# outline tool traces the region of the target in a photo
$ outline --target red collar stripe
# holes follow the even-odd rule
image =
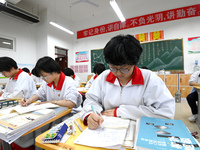
[[[19,74],[23,72],[23,70],[19,68],[19,70],[15,77],[14,76],[13,80],[17,80],[19,75],[21,75]],[[11,78],[10,77],[10,79],[11,79]]]
[[[134,71],[132,76],[130,80],[132,79],[132,85],[139,84],[143,85],[144,84],[144,80],[140,69],[136,66],[134,66]],[[111,72],[110,72],[107,77],[106,80],[106,81],[112,83],[113,85],[117,77]]]
[[[50,87],[52,87],[53,86],[55,90],[61,90],[64,82],[65,80],[65,74],[62,72],[61,71],[59,81],[57,87],[55,86],[54,82],[53,82],[46,84]]]

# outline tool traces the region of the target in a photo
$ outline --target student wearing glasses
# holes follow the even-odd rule
[[[35,71],[36,75],[41,77],[44,81],[40,87],[34,95],[30,98],[25,100],[23,98],[20,102],[22,106],[25,106],[30,104],[38,100],[42,100],[36,104],[48,103],[57,104],[64,107],[73,108],[71,114],[77,113],[78,112],[82,109],[78,106],[80,106],[82,102],[82,98],[76,88],[75,83],[71,77],[68,77],[62,72],[60,67],[58,63],[50,57],[46,56],[41,58],[37,61],[35,68]]]
[[[93,105],[97,113],[102,113],[103,115],[117,117],[126,118],[135,120],[143,116],[162,118],[168,118],[172,119],[174,117],[175,109],[175,103],[174,99],[167,88],[162,80],[154,73],[149,70],[145,69],[140,69],[136,66],[139,60],[141,54],[143,50],[138,40],[131,35],[119,35],[112,38],[106,45],[103,52],[105,60],[109,64],[110,70],[107,70],[100,74],[93,84],[89,90],[86,95],[86,99],[84,103],[83,108],[81,119],[86,126],[87,124],[90,129],[96,129],[103,122],[103,118],[101,118],[99,114],[98,117],[92,110],[91,105]]]

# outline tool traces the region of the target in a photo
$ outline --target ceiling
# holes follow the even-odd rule
[[[56,14],[61,16],[67,20],[69,20],[73,23],[75,23],[82,20],[86,20],[93,17],[99,17],[106,14],[112,14],[112,19],[113,17],[115,21],[119,21],[118,17],[117,17],[109,3],[110,0],[22,0],[16,5],[24,7],[30,7],[28,8],[36,14],[37,12],[39,16],[39,13],[45,9],[49,9],[53,11]],[[121,10],[123,11],[125,18],[131,18],[127,15],[129,11],[127,7],[133,6],[138,3],[141,3],[148,0],[116,0]]]
[[[91,28],[92,27],[113,22],[119,21],[119,20],[109,3],[110,0],[12,0],[15,1],[21,1],[16,4],[22,8],[31,10],[31,12],[39,16],[40,16],[41,11],[47,9],[53,12],[54,19],[56,16],[62,17],[65,21],[71,24],[75,30],[80,30],[88,28],[88,21]],[[177,1],[171,0],[134,0],[116,0],[126,19],[141,15],[148,14],[160,11],[167,10],[174,8],[177,8],[183,6],[187,6],[195,4],[199,4],[199,0],[175,0]],[[81,27],[74,27],[77,25],[81,25]],[[54,21],[56,20],[51,20]]]

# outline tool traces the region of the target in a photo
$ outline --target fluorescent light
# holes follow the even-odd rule
[[[3,42],[3,44],[10,45],[12,44],[8,42]]]
[[[0,0],[0,3],[4,3],[2,4],[6,3],[6,0]]]
[[[110,4],[119,18],[121,21],[122,22],[126,21],[126,20],[122,13],[115,0],[110,0]]]
[[[50,24],[68,33],[73,35],[74,33],[71,31],[61,26],[54,22],[50,22]]]

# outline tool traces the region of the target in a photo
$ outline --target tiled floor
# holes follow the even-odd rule
[[[189,117],[192,115],[191,112],[190,108],[186,100],[182,100],[181,103],[176,103],[176,108],[175,115],[174,119],[178,120],[182,120],[187,127],[190,131],[191,133],[194,132],[198,132],[198,135],[197,135],[199,138],[199,139],[197,139],[200,143],[200,130],[199,127],[198,127],[196,122],[191,122],[188,120],[188,116]]]

